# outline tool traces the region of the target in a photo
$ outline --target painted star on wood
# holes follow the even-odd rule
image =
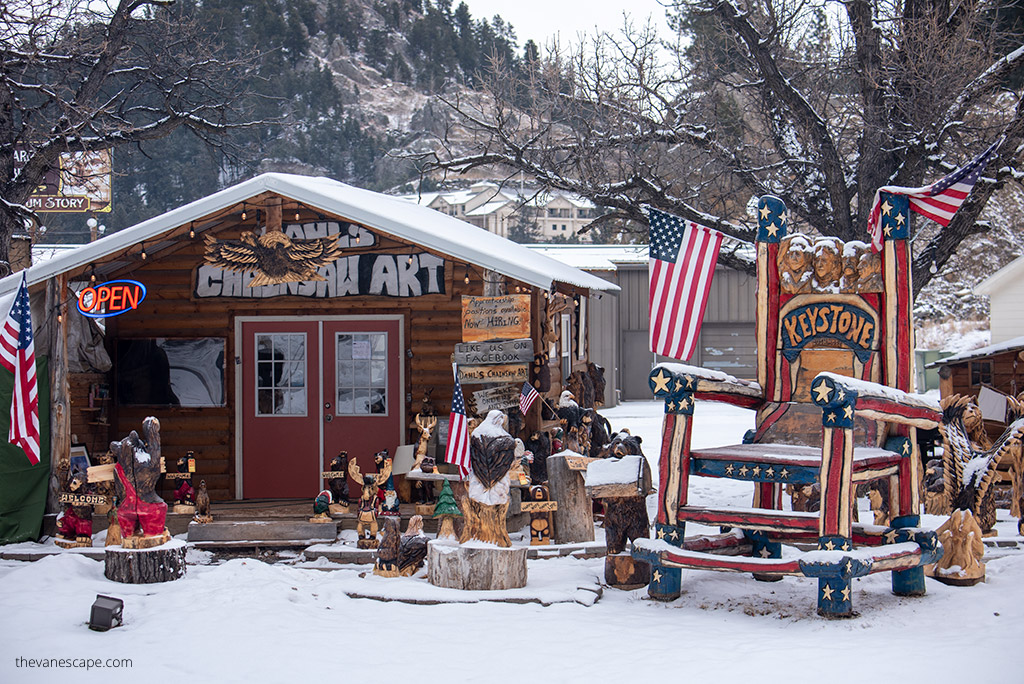
[[[678,535],[678,530],[674,529],[673,529],[671,533],[669,535],[670,538],[674,540],[678,540],[679,534]]]
[[[759,465],[755,465],[755,466],[752,471],[752,475],[756,477],[760,475],[761,469]]]
[[[658,569],[655,569],[652,576],[652,581],[655,582],[660,582],[663,576]]]
[[[831,551],[835,550],[835,545],[832,541],[831,539],[824,544],[824,548],[829,551]]]
[[[657,538],[660,539],[664,539],[665,535],[665,533],[664,529],[660,528],[657,531]]]
[[[667,375],[663,369],[660,370],[658,375],[652,378],[655,384],[655,392],[668,392],[668,382],[671,378]]]
[[[845,603],[850,601],[850,587],[844,587],[841,592],[842,596],[842,599]]]
[[[884,232],[887,237],[891,235],[893,227],[891,224],[886,224],[884,227]]]
[[[730,463],[726,466],[725,470],[726,474],[731,475],[733,474],[734,470],[734,465]]]
[[[683,385],[681,381],[677,379],[674,384],[674,392],[678,392],[683,389]]]
[[[769,467],[765,472],[765,474],[769,477],[773,477],[775,472],[773,466],[769,466]]]
[[[832,390],[823,378],[813,390],[817,395],[817,400],[823,402],[828,400]]]
[[[789,473],[788,469],[784,468],[783,469],[780,473],[780,475],[783,479],[787,479],[789,474]]]
[[[891,530],[884,534],[886,541],[886,543],[890,544],[895,543],[895,541],[897,534],[896,530]]]
[[[846,405],[843,412],[845,419],[852,420],[853,416],[853,409],[851,405]]]
[[[887,199],[881,206],[882,211],[883,215],[887,216],[891,214],[892,207],[894,206],[889,203]]]
[[[779,217],[779,219],[780,223],[784,224],[787,220],[787,216],[786,212],[782,212]]]
[[[904,215],[902,213],[898,213],[895,218],[895,221],[901,228],[906,219]]]
[[[759,210],[762,221],[766,221],[770,215],[770,209],[766,206],[761,206],[763,207]]]
[[[759,553],[760,557],[765,559],[769,558],[771,554],[767,547],[762,547],[762,548]]]
[[[832,595],[834,591],[830,586],[826,583],[822,591],[824,599],[829,601],[833,600]]]
[[[676,409],[676,405],[674,401],[669,401],[666,405],[669,411],[675,411]]]
[[[850,550],[850,546],[849,542],[844,542],[843,547],[842,545],[841,550],[845,551],[849,551]]]
[[[835,422],[835,412],[831,412],[826,415],[826,418],[827,422],[831,422],[829,423]]]
[[[905,441],[904,442],[902,448],[903,455],[909,455],[911,450],[911,446],[909,440]]]
[[[769,236],[774,237],[778,234],[779,228],[774,222],[767,225],[765,229]]]
[[[744,477],[745,477],[748,471],[747,465],[743,465],[739,470],[739,474]]]
[[[848,559],[846,566],[846,573],[851,575],[852,571],[852,561]]]

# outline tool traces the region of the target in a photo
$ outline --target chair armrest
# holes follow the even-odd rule
[[[649,377],[649,384],[655,397],[666,400],[670,397],[684,393],[693,395],[700,399],[717,401],[747,408],[757,408],[764,402],[763,391],[757,382],[742,380],[722,372],[683,364],[663,363],[655,366]]]
[[[941,420],[941,407],[937,401],[919,394],[911,394],[885,385],[851,378],[828,372],[822,372],[816,376],[811,385],[811,394],[815,403],[824,409],[851,405],[858,415],[870,419],[903,424],[926,429],[936,428]]]

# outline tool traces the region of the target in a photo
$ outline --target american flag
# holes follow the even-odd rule
[[[695,349],[723,234],[706,227],[654,209],[650,207],[647,211],[650,225],[650,261],[649,276],[650,298],[650,350],[656,354],[687,361]]]
[[[40,433],[38,409],[38,399],[32,321],[26,277],[24,271],[21,283],[0,335],[0,364],[14,374],[14,381],[10,420],[9,442],[23,449],[30,462],[34,465],[40,461]]]
[[[937,222],[944,227],[948,226],[953,216],[964,202],[986,166],[994,155],[1003,139],[1000,139],[966,165],[958,169],[936,182],[926,186],[915,188],[895,186],[885,186],[876,191],[868,222],[868,226],[874,251],[882,251],[883,235],[881,216],[884,207],[879,196],[882,191],[908,196],[911,210]]]
[[[519,400],[519,407],[522,414],[525,415],[528,411],[534,402],[539,396],[539,394],[535,388],[527,382],[524,382]]]
[[[450,412],[448,439],[445,457],[445,461],[458,466],[463,480],[469,473],[470,456],[468,425],[465,403],[457,372],[457,366],[453,363],[454,385],[451,413]]]

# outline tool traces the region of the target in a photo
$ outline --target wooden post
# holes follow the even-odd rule
[[[556,544],[586,542],[595,540],[593,514],[591,500],[586,491],[581,473],[570,469],[565,456],[555,455],[548,458],[547,463],[550,492],[552,498],[559,503],[554,513],[555,524],[554,537]]]
[[[758,365],[758,381],[763,390],[763,396],[768,400],[779,401],[780,386],[777,382],[779,356],[778,351],[778,319],[780,288],[777,261],[780,242],[787,232],[788,223],[785,204],[778,198],[767,195],[758,199],[757,268],[756,296],[757,300],[756,325],[756,343],[760,357]]]
[[[60,507],[58,499],[62,490],[62,483],[66,482],[70,465],[70,410],[67,349],[68,322],[66,306],[64,300],[67,290],[67,273],[60,273],[47,281],[46,300],[46,313],[50,327],[50,431],[51,471],[49,495],[47,501],[47,512],[59,513]]]
[[[265,206],[267,215],[266,226],[266,231],[281,231],[283,222],[282,217],[282,198],[279,196],[272,196],[267,199]]]

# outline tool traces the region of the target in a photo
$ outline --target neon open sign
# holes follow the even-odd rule
[[[133,280],[117,280],[104,283],[100,285],[87,287],[80,292],[78,298],[78,309],[83,315],[94,318],[103,318],[116,316],[129,311],[135,310],[145,298],[147,290],[143,283]]]

